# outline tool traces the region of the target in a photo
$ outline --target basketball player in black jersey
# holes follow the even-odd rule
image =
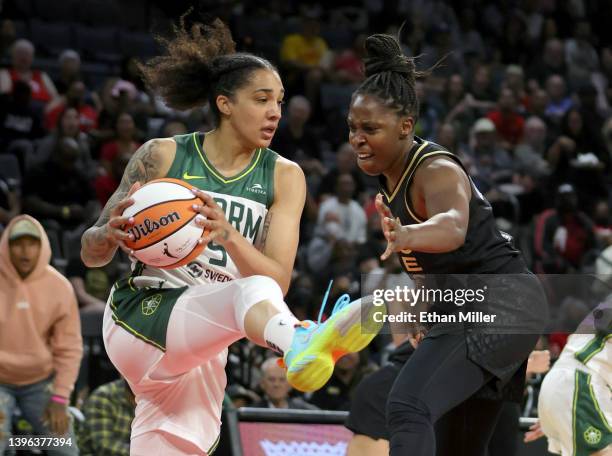
[[[432,456],[436,455],[473,456],[484,455],[503,400],[520,400],[524,384],[526,360],[536,342],[545,318],[545,301],[537,279],[529,272],[519,251],[513,247],[511,237],[497,230],[490,205],[477,189],[459,160],[452,152],[413,135],[420,107],[415,92],[415,79],[422,75],[415,70],[414,60],[403,55],[397,41],[388,35],[372,35],[366,41],[367,58],[365,65],[366,79],[353,95],[348,118],[350,142],[358,157],[358,165],[366,174],[379,176],[381,189],[376,205],[388,244],[382,260],[397,252],[405,271],[414,277],[422,276],[426,284],[434,273],[434,282],[444,288],[457,288],[457,274],[465,274],[467,282],[482,283],[482,273],[495,284],[483,303],[475,303],[472,310],[486,309],[508,324],[512,331],[491,331],[482,324],[430,324],[427,334],[401,371],[390,392],[387,404],[387,426],[390,436],[390,455]],[[459,303],[435,309],[448,315],[459,310]],[[433,426],[443,417],[444,426]]]

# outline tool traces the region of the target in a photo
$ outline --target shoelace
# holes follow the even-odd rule
[[[350,297],[346,292],[338,298],[331,312],[330,317],[341,310],[351,302]],[[318,317],[317,323],[321,325],[321,321],[323,314],[324,310],[326,306],[329,295],[334,280],[331,280],[328,287],[323,299]]]

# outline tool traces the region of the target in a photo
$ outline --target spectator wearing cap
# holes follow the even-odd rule
[[[72,437],[73,446],[56,447],[51,453],[55,455],[77,455],[78,451],[67,407],[78,374],[82,353],[82,344],[77,302],[70,283],[55,269],[50,265],[51,251],[48,238],[40,223],[30,216],[22,215],[13,219],[0,239],[0,414],[10,418],[18,406],[22,415],[32,426],[35,433],[40,435]],[[10,430],[10,419],[4,421],[0,428],[0,454],[6,449]]]
[[[497,108],[486,115],[495,125],[498,136],[502,141],[502,146],[507,149],[516,145],[522,139],[524,124],[524,118],[518,112],[517,99],[515,93],[509,88],[502,88],[498,99]]]
[[[279,358],[269,358],[261,364],[261,377],[260,386],[263,392],[263,397],[260,401],[253,404],[253,407],[268,408],[293,409],[300,409],[315,410],[318,408],[297,397],[289,397],[291,387],[287,381],[285,369],[279,366],[278,362]]]
[[[472,130],[473,136],[473,144],[470,152],[468,153],[474,166],[475,178],[482,186],[480,189],[485,192],[489,190],[493,187],[495,182],[511,171],[512,165],[512,160],[508,152],[499,146],[497,136],[497,131],[494,123],[489,118],[481,118],[476,121]]]
[[[134,418],[136,404],[134,395],[124,378],[104,384],[95,389],[85,401],[82,408],[85,419],[78,427],[78,441],[81,456],[99,456],[103,455],[116,456],[129,456],[130,450],[131,424]]]
[[[32,99],[45,104],[57,97],[57,90],[50,77],[44,71],[32,68],[35,52],[34,45],[29,41],[25,39],[18,39],[13,45],[11,51],[11,68],[0,70],[0,93],[9,93],[13,92],[15,82],[19,80],[26,82],[30,85]]]

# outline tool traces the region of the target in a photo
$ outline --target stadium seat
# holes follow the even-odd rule
[[[64,22],[75,21],[77,18],[77,4],[75,0],[63,0],[59,1],[39,0],[34,0],[34,6],[36,13],[36,17],[51,22]]]
[[[117,37],[117,29],[112,27],[98,27],[94,28],[85,26],[76,26],[76,39],[77,47],[81,54],[87,58],[98,61],[115,63],[119,62],[121,58]]]
[[[31,20],[30,25],[31,40],[36,45],[37,50],[41,50],[46,54],[57,56],[65,49],[73,48],[75,44],[73,34],[72,26],[68,23],[53,23],[43,22],[39,20]]]
[[[130,32],[122,31],[119,35],[119,44],[121,51],[124,56],[148,57],[156,55],[158,52],[158,47],[153,36],[149,33]]]
[[[80,23],[95,26],[117,26],[119,23],[123,14],[116,2],[112,0],[80,0],[77,9],[77,18]]]

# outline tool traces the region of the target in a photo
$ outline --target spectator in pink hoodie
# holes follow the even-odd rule
[[[35,433],[43,436],[71,438],[71,444],[53,448],[47,453],[54,455],[79,455],[67,408],[70,395],[77,377],[82,354],[82,345],[78,307],[73,289],[67,279],[50,265],[51,250],[48,238],[40,223],[30,216],[22,215],[14,218],[4,231],[0,240],[0,416],[6,417],[0,424],[0,455],[7,448],[11,419],[15,407],[19,407],[23,417],[32,425]]]

